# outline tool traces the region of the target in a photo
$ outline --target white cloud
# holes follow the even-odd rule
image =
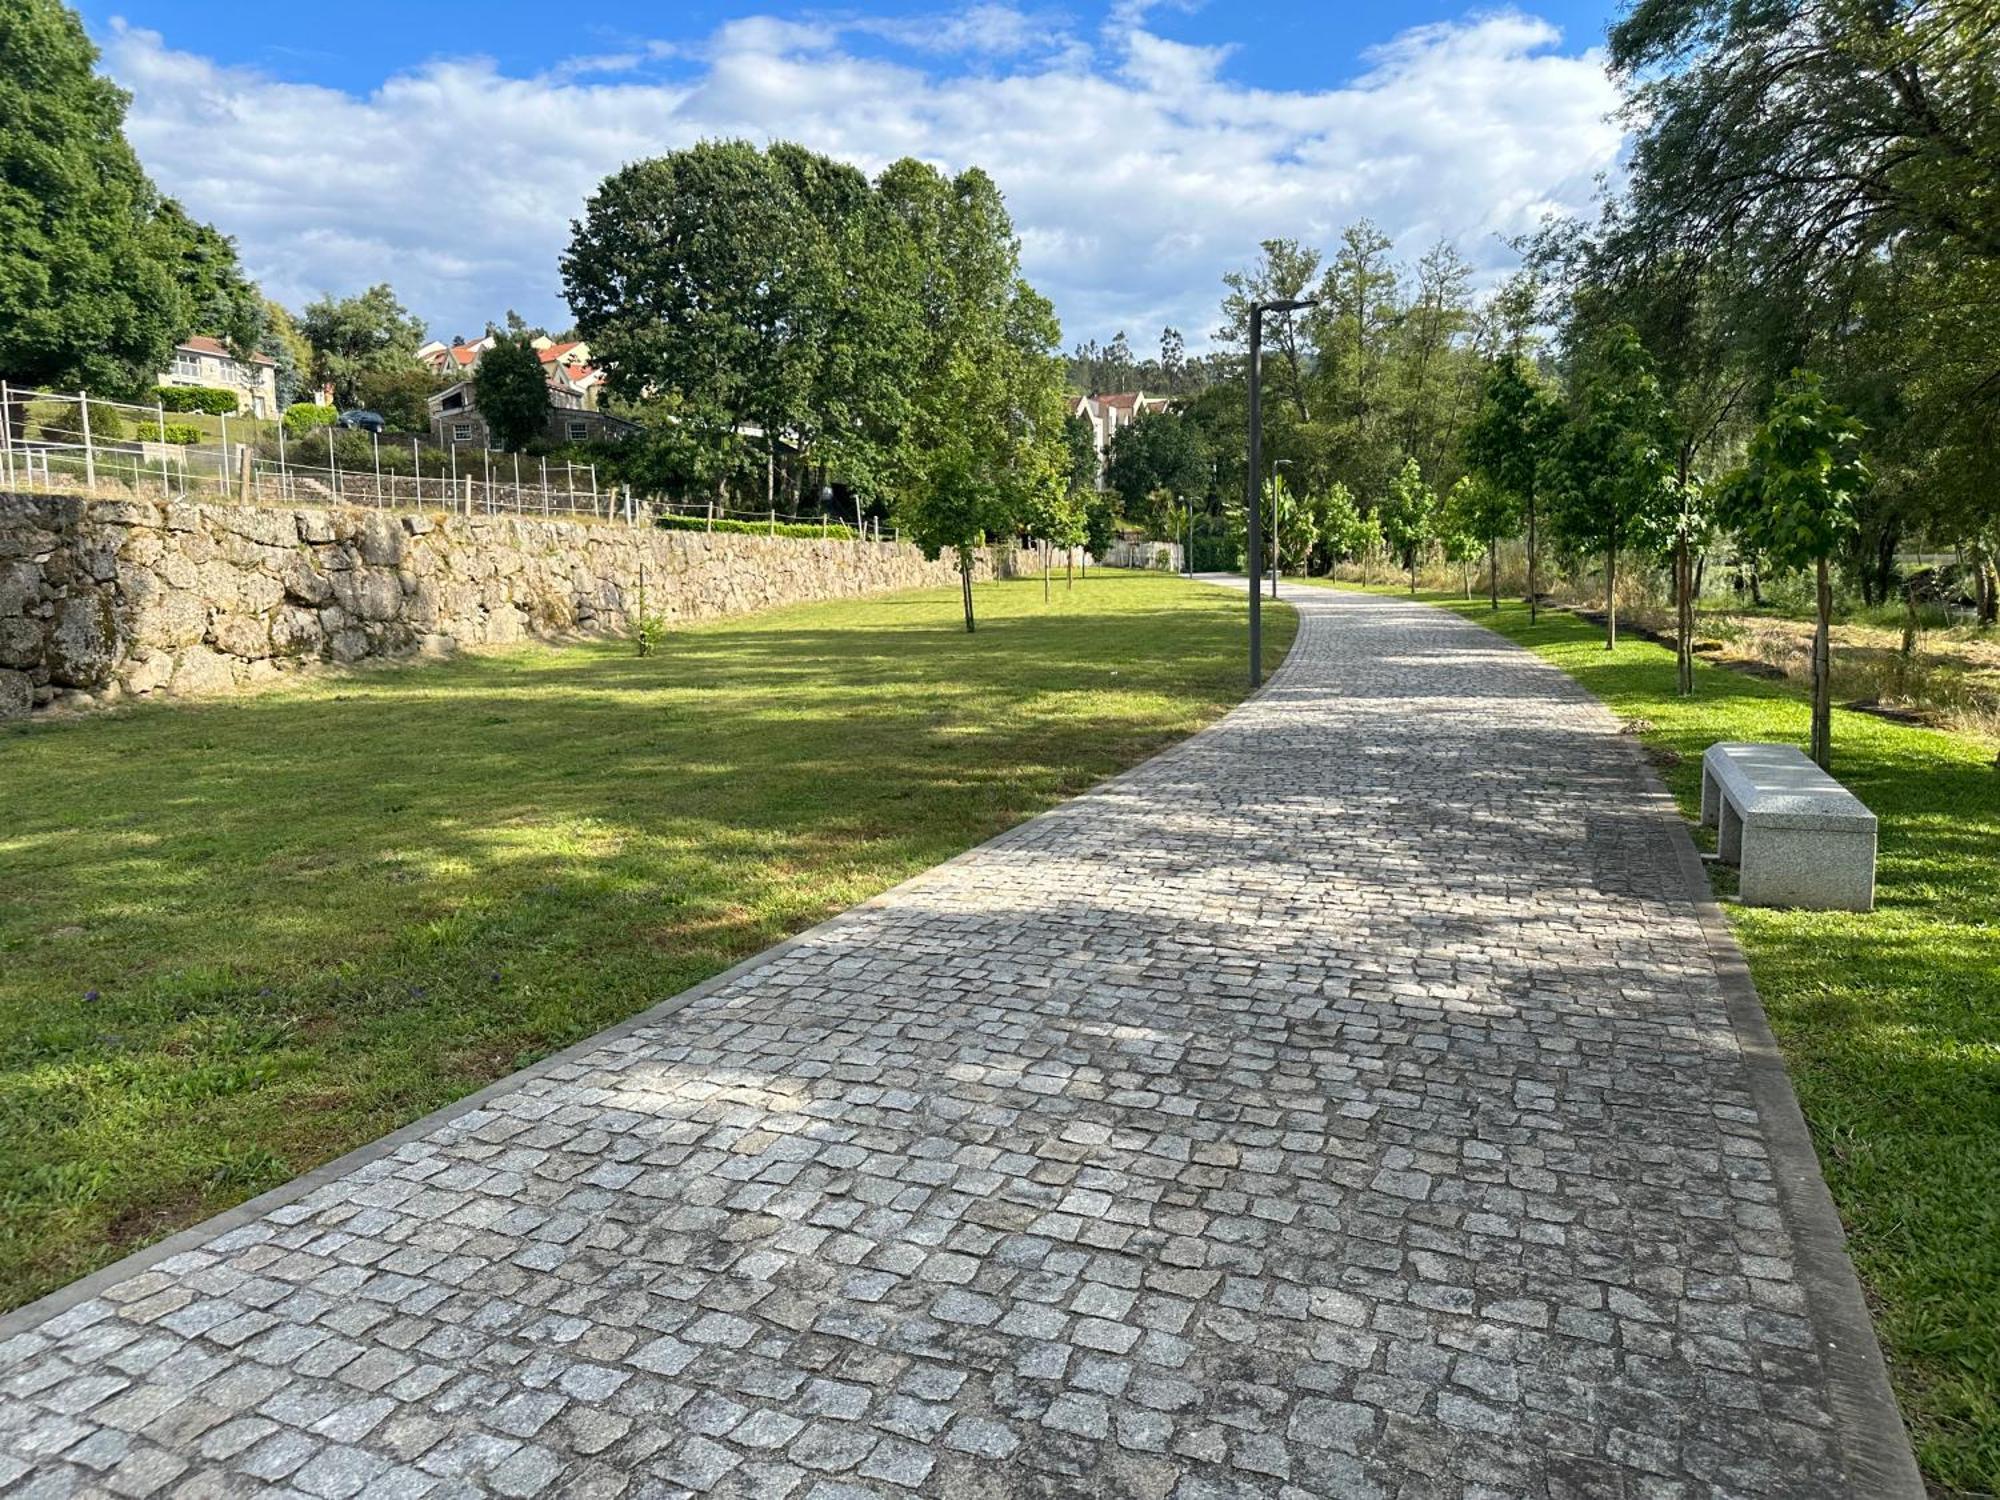
[[[729,22],[696,46],[647,43],[557,64],[537,77],[509,77],[478,56],[444,60],[393,77],[365,97],[218,65],[145,31],[116,25],[105,39],[107,69],[134,94],[127,130],[161,186],[238,238],[251,272],[288,303],[386,280],[441,333],[474,332],[511,305],[533,319],[566,322],[555,261],[587,193],[622,163],[713,136],[791,139],[875,170],[901,155],[989,170],[1009,198],[1031,278],[1054,298],[1070,341],[1127,329],[1142,348],[1170,321],[1198,346],[1212,329],[1222,272],[1253,259],[1260,239],[1290,235],[1326,245],[1354,217],[1372,216],[1410,258],[1441,235],[1489,270],[1509,260],[1499,238],[1527,231],[1551,208],[1581,208],[1619,153],[1614,94],[1597,52],[1567,53],[1547,22],[1510,11],[1413,29],[1366,56],[1360,75],[1318,91],[1254,89],[1229,77],[1227,49],[1186,47],[1145,30],[1146,5],[1131,4],[1089,45],[1040,15],[988,3],[918,34],[885,36],[879,23],[752,18]],[[945,68],[947,52],[971,61],[974,72]],[[672,60],[665,81],[643,65]]]

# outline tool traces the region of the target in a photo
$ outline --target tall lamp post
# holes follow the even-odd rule
[[[1260,496],[1262,468],[1261,385],[1262,318],[1266,312],[1288,313],[1315,306],[1315,299],[1282,299],[1253,303],[1250,310],[1248,386],[1247,567],[1249,588],[1250,680],[1253,691],[1261,685],[1261,589],[1262,539]]]

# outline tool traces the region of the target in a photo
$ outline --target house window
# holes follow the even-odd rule
[[[200,360],[194,356],[178,354],[174,357],[173,370],[177,376],[193,379],[200,377]]]
[[[471,441],[473,437],[473,426],[469,423],[458,423],[453,425],[453,440],[462,442]]]
[[[570,440],[577,441],[587,439],[589,429],[588,422],[572,420],[567,423],[568,436]]]

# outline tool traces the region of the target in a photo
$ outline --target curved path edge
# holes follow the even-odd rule
[[[1270,693],[1294,660],[1290,654],[1261,686],[1209,724],[1173,744],[967,849],[768,947],[694,985],[490,1083],[273,1188],[141,1248],[40,1297],[0,1315],[0,1341],[27,1331],[166,1259],[256,1220],[435,1132],[440,1127],[602,1048],[605,1044],[651,1026],[756,971],[854,924],[866,913],[888,905],[938,874],[1029,835],[1037,825],[1079,800],[1104,794],[1155,764],[1218,732],[1242,706]]]

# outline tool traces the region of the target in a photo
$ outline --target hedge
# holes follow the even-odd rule
[[[235,392],[222,388],[201,386],[185,387],[163,387],[158,388],[156,394],[158,404],[163,411],[181,413],[196,412],[214,415],[234,415],[239,409],[240,403]]]
[[[338,420],[338,412],[334,407],[317,405],[309,403],[297,403],[285,409],[283,423],[287,434],[297,436],[318,428],[331,426]]]
[[[856,534],[851,526],[840,523],[829,523],[823,531],[819,523],[778,522],[774,529],[769,521],[750,522],[718,519],[710,523],[705,517],[663,513],[655,518],[655,524],[663,530],[707,531],[764,536],[774,535],[799,539],[853,540]]]
[[[169,444],[188,446],[200,443],[205,435],[202,429],[194,425],[169,423],[164,426],[163,432],[164,440]]]

